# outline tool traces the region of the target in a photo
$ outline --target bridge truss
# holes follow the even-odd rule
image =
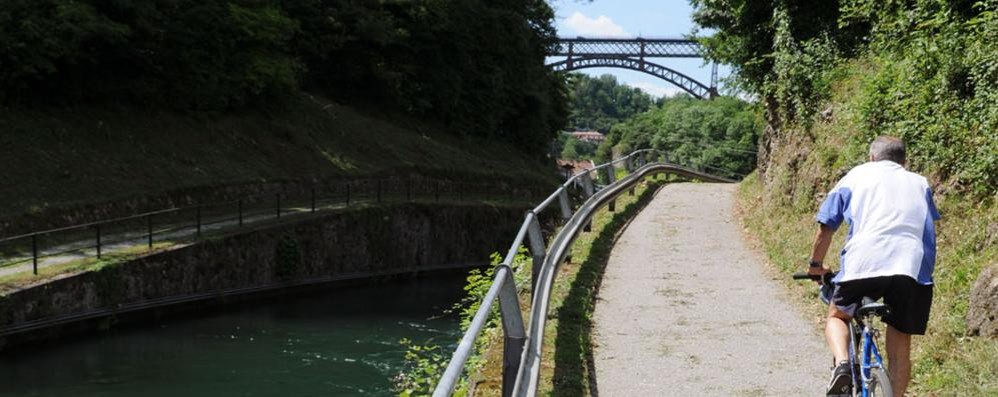
[[[683,39],[645,39],[597,38],[560,38],[557,47],[548,55],[566,57],[566,59],[549,64],[554,71],[569,71],[599,67],[611,67],[628,69],[646,73],[670,82],[696,98],[705,99],[714,98],[717,94],[717,65],[713,64],[710,86],[706,85],[673,69],[648,61],[647,58],[702,58],[702,48],[696,41]]]

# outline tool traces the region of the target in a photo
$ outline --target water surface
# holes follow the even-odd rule
[[[97,336],[74,341],[52,342],[45,346],[0,354],[0,396],[314,396],[391,395],[391,379],[402,367],[404,350],[398,342],[404,337],[419,342],[433,341],[452,351],[459,336],[457,319],[453,316],[441,316],[442,311],[460,299],[464,282],[461,274],[436,274],[424,277],[363,286],[332,286],[323,291],[239,305],[192,318],[167,320],[156,324],[113,331]]]

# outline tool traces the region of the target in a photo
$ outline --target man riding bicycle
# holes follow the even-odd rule
[[[932,193],[925,178],[904,169],[906,157],[904,143],[898,138],[880,136],[870,144],[869,161],[854,168],[834,186],[822,204],[816,218],[820,226],[815,238],[808,270],[809,275],[821,275],[829,271],[822,263],[835,232],[844,220],[849,224],[847,240],[841,254],[840,270],[833,280],[835,286],[826,323],[826,338],[837,363],[828,387],[828,395],[847,394],[852,384],[852,372],[848,358],[848,323],[855,315],[864,295],[878,300],[881,296],[892,311],[883,320],[887,324],[886,349],[889,362],[888,370],[895,396],[903,396],[910,380],[910,359],[911,335],[923,335],[926,330],[932,298],[932,274],[935,262],[935,233],[933,221],[940,218],[932,198]]]

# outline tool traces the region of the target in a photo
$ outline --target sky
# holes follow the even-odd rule
[[[695,27],[692,17],[693,8],[686,0],[571,0],[554,0],[550,2],[555,11],[556,18],[555,25],[561,37],[634,37],[657,38],[681,38],[692,33]],[[683,91],[669,82],[644,73],[616,68],[594,68],[577,71],[591,75],[613,74],[622,83],[639,88],[657,97],[672,95]],[[659,58],[652,61],[673,69],[705,84],[709,84],[711,68],[700,59]],[[731,70],[722,65],[719,69],[719,77],[724,78]],[[555,60],[564,58],[550,58]]]

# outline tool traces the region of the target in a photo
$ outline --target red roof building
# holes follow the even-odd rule
[[[578,131],[570,133],[572,136],[581,141],[596,143],[600,143],[605,140],[605,135],[597,131]]]

